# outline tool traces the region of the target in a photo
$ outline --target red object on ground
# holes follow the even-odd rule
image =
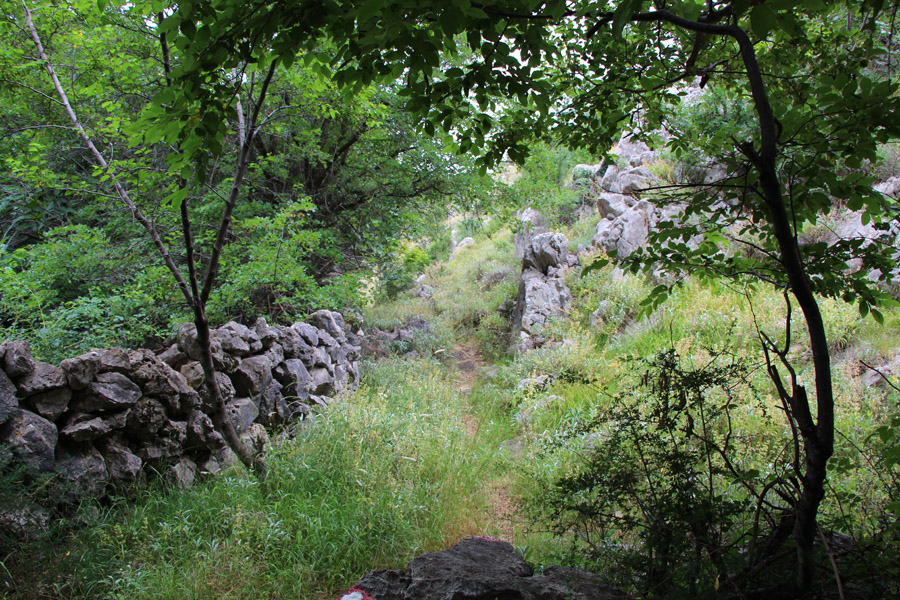
[[[347,592],[336,600],[374,600],[371,595],[364,590],[356,586],[350,588]]]

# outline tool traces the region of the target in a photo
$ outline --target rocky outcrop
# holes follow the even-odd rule
[[[538,576],[509,543],[488,538],[471,537],[444,551],[423,554],[411,561],[406,570],[382,570],[369,573],[344,595],[340,600],[362,600],[368,598],[375,600],[492,600],[496,599],[535,600],[624,600],[629,597],[619,590],[603,585],[599,577],[583,570],[572,568],[549,567]]]
[[[571,294],[563,280],[568,269],[578,264],[578,257],[568,251],[568,240],[560,233],[544,233],[534,237],[524,250],[518,293],[512,313],[512,325],[513,341],[519,351],[527,351],[541,346],[546,341],[542,334],[542,329],[549,319],[555,316],[565,314],[572,299]]]
[[[518,230],[515,235],[516,257],[520,259],[524,257],[527,248],[531,243],[534,237],[547,232],[547,223],[541,214],[537,211],[531,208],[526,208],[519,213],[518,218],[519,225]]]
[[[59,366],[33,360],[27,342],[15,341],[0,344],[0,444],[6,444],[31,476],[51,472],[60,488],[60,501],[74,501],[83,496],[102,497],[109,489],[131,484],[148,473],[160,473],[175,485],[189,485],[199,474],[215,472],[237,460],[213,425],[214,406],[208,401],[195,328],[188,323],[180,328],[177,341],[158,353],[148,350],[98,349],[62,361]],[[264,426],[278,426],[310,415],[314,406],[326,407],[332,397],[353,386],[359,377],[360,333],[353,333],[338,312],[319,311],[309,316],[308,322],[285,326],[270,325],[260,318],[251,328],[233,321],[211,331],[216,380],[226,403],[227,415],[245,442],[260,448],[268,440]]]

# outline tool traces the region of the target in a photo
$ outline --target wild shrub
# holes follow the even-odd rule
[[[542,454],[550,457],[565,447],[574,458],[569,466],[557,470],[544,490],[531,499],[542,520],[557,534],[570,540],[571,548],[618,585],[632,586],[654,595],[670,597],[691,597],[714,592],[738,571],[739,558],[754,538],[754,513],[762,484],[759,472],[744,463],[740,433],[734,429],[730,415],[739,387],[746,387],[746,368],[741,362],[720,354],[701,366],[685,364],[674,350],[667,350],[644,362],[644,372],[634,381],[616,383],[619,394],[591,420],[576,423],[544,441]]]

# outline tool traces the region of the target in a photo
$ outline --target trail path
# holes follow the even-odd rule
[[[488,514],[485,520],[481,523],[482,531],[472,533],[482,535],[486,533],[515,545],[516,531],[516,517],[517,507],[509,488],[509,483],[505,477],[495,479],[487,483],[481,491]],[[458,345],[454,350],[455,368],[454,390],[461,395],[468,396],[472,391],[475,384],[486,368],[490,367],[492,363],[486,362],[477,347],[470,342]],[[463,418],[464,427],[468,435],[474,439],[481,431],[481,424],[476,412],[469,402],[470,410]]]

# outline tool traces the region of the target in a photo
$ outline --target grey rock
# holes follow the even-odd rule
[[[289,420],[290,414],[287,403],[282,393],[283,389],[282,385],[278,381],[274,381],[257,397],[257,401],[259,412],[258,421],[264,425],[268,426],[272,426],[280,423]]]
[[[101,443],[100,449],[106,463],[110,483],[115,487],[121,487],[133,483],[139,479],[143,463],[139,457],[133,453],[130,448],[121,441],[114,438],[108,438]]]
[[[601,180],[600,185],[603,190],[608,192],[619,193],[621,189],[618,183],[619,170],[617,166],[613,165],[609,165],[606,170]]]
[[[17,388],[20,396],[27,397],[63,387],[68,385],[67,379],[64,371],[58,367],[41,361],[34,361],[32,370],[17,380]]]
[[[222,402],[226,404],[235,398],[237,393],[231,380],[226,374],[216,371],[215,376]],[[212,402],[209,396],[209,391],[207,386],[203,385],[200,389],[199,393],[201,400],[201,409],[207,413],[214,413],[217,409],[216,405]]]
[[[167,420],[165,424],[159,429],[157,436],[138,449],[137,454],[143,461],[156,466],[182,456],[187,436],[187,422]]]
[[[347,368],[341,363],[335,365],[334,374],[334,385],[335,393],[339,393],[346,389],[349,381],[349,373]]]
[[[184,323],[179,329],[177,340],[177,345],[180,351],[184,352],[188,356],[190,360],[201,361],[203,353],[201,346],[198,340],[196,326],[192,323]],[[224,352],[220,343],[214,339],[211,332],[210,341],[210,350],[215,370],[229,371],[237,365],[237,360],[232,356]]]
[[[340,342],[339,339],[345,339],[344,336],[339,336],[339,338],[334,337],[325,330],[323,329],[318,330],[319,344],[318,348],[325,348],[330,349],[339,346]]]
[[[0,426],[0,442],[4,443],[9,445],[13,453],[24,465],[29,473],[50,472],[54,466],[54,457],[58,439],[58,432],[55,425],[37,414],[19,408],[14,410],[4,425]]]
[[[525,208],[518,216],[518,221],[520,222],[519,231],[516,232],[515,239],[516,248],[515,252],[515,256],[520,259],[524,257],[526,247],[530,245],[533,237],[541,234],[547,232],[547,223],[540,213],[532,208]]]
[[[211,339],[218,343],[223,352],[240,357],[244,357],[251,354],[250,340],[250,333],[261,349],[261,343],[257,335],[248,328],[235,322],[231,321],[225,325],[215,330],[211,331]]]
[[[313,357],[312,366],[319,366],[331,370],[333,363],[331,356],[329,353],[327,348],[323,346],[318,346],[315,350]]]
[[[217,431],[210,417],[199,410],[195,410],[188,417],[186,424],[186,436],[185,449],[195,454],[200,449],[214,450],[226,445],[226,442],[222,435]]]
[[[65,373],[69,386],[74,390],[81,390],[86,388],[99,372],[101,365],[101,359],[100,354],[97,350],[92,350],[77,357],[65,359],[60,362],[60,367]]]
[[[231,375],[231,380],[238,395],[254,397],[260,394],[272,382],[272,364],[266,356],[252,356],[241,361],[241,362]]]
[[[283,347],[277,343],[272,343],[265,351],[263,355],[269,360],[272,365],[277,365],[284,361],[285,357]]]
[[[622,194],[607,192],[602,192],[597,199],[597,208],[600,215],[604,217],[616,217],[622,214],[632,206],[634,202],[634,198]]]
[[[310,392],[317,395],[329,395],[334,392],[334,378],[330,372],[324,368],[314,368],[309,371],[311,381]]]
[[[8,539],[12,539],[22,542],[28,542],[36,539],[38,535],[48,529],[51,519],[50,513],[45,509],[34,503],[16,498],[10,500],[4,499],[4,504],[0,508],[0,534]]]
[[[338,341],[345,337],[346,324],[341,314],[333,311],[324,310],[320,310],[311,314],[307,319],[308,323],[320,329],[325,331]]]
[[[245,447],[252,449],[257,454],[263,454],[269,442],[269,438],[264,427],[258,423],[254,423],[249,429],[241,434],[240,438]]]
[[[183,489],[192,486],[195,480],[198,470],[197,465],[192,461],[186,457],[181,457],[175,464],[170,467],[166,473],[166,479],[168,483],[174,487]]]
[[[319,344],[318,333],[318,328],[308,323],[299,322],[292,325],[291,328],[298,332],[306,342],[309,345],[314,347]]]
[[[0,426],[7,421],[18,407],[18,400],[16,394],[16,390],[15,386],[4,371],[0,370]]]
[[[455,245],[448,260],[449,261],[454,260],[461,250],[467,247],[474,245],[475,241],[472,237],[467,237],[462,239],[459,243]]]
[[[54,482],[61,497],[70,502],[83,498],[100,498],[104,496],[107,484],[110,478],[105,460],[98,450],[89,444],[70,446],[60,445],[57,452],[56,462],[57,480]]]
[[[101,410],[117,410],[126,408],[135,404],[143,396],[140,388],[132,381],[120,373],[115,372],[99,373],[96,380],[85,389],[78,393],[70,404],[73,410],[89,413]]]
[[[59,430],[60,437],[74,442],[85,442],[97,439],[115,430],[124,428],[127,417],[127,412],[119,412],[106,415],[93,417],[83,413],[72,413],[66,421],[66,425]]]
[[[288,359],[277,366],[274,372],[274,376],[283,387],[280,394],[295,397],[302,400],[308,397],[312,386],[312,377],[303,362],[298,359]]]
[[[189,361],[180,367],[179,371],[189,386],[196,391],[201,392],[205,379],[204,371],[199,361]]]
[[[649,224],[644,212],[636,209],[630,209],[614,219],[604,219],[598,223],[595,235],[592,240],[593,244],[609,253],[616,252],[618,258],[625,258],[646,243],[649,233]]]
[[[226,446],[213,452],[210,457],[199,465],[200,473],[206,475],[213,475],[220,472],[224,469],[235,465],[240,462],[238,457],[231,449]]]
[[[178,348],[177,344],[172,344],[165,349],[165,350],[158,354],[158,358],[174,370],[180,370],[182,366],[189,362],[190,360],[188,356]]]
[[[509,543],[498,540],[474,537],[465,539],[447,550],[422,554],[410,562],[407,569],[391,571],[384,570],[371,572],[355,585],[378,600],[624,600],[629,597],[619,590],[602,585],[598,576],[573,568],[551,568],[536,577],[533,570]]]
[[[106,373],[115,372],[123,374],[127,374],[131,370],[131,365],[128,353],[125,349],[112,347],[114,348],[97,349],[91,351],[96,352],[99,358],[100,364],[98,373]]]
[[[523,269],[535,269],[546,275],[550,268],[568,266],[568,241],[564,235],[557,233],[544,233],[534,237],[526,249],[523,259]]]
[[[173,415],[185,416],[192,410],[200,406],[200,398],[198,394],[188,383],[185,377],[179,372],[174,370],[149,350],[137,350],[129,353],[129,357],[132,364],[130,375],[139,385],[144,395],[156,397],[162,399]]]
[[[428,285],[423,284],[414,288],[411,292],[411,296],[424,299],[432,299],[435,291],[433,287]]]
[[[144,396],[128,411],[126,422],[126,430],[136,439],[147,441],[155,439],[159,430],[167,422],[167,414],[165,408],[158,400]]]
[[[239,435],[251,427],[259,415],[259,409],[251,398],[236,398],[226,405],[226,414],[235,430]]]
[[[254,331],[262,343],[264,348],[268,349],[274,343],[278,342],[280,336],[278,329],[269,326],[265,318],[260,316],[255,322],[253,326]]]
[[[551,316],[564,314],[571,302],[572,297],[570,292],[561,279],[553,277],[545,277],[541,272],[534,269],[527,269],[522,274],[513,319],[513,331],[515,336],[521,331],[531,335],[538,334]]]
[[[0,365],[10,378],[18,378],[26,375],[34,368],[35,363],[32,357],[30,344],[27,341],[21,340],[4,341],[0,346]]]

